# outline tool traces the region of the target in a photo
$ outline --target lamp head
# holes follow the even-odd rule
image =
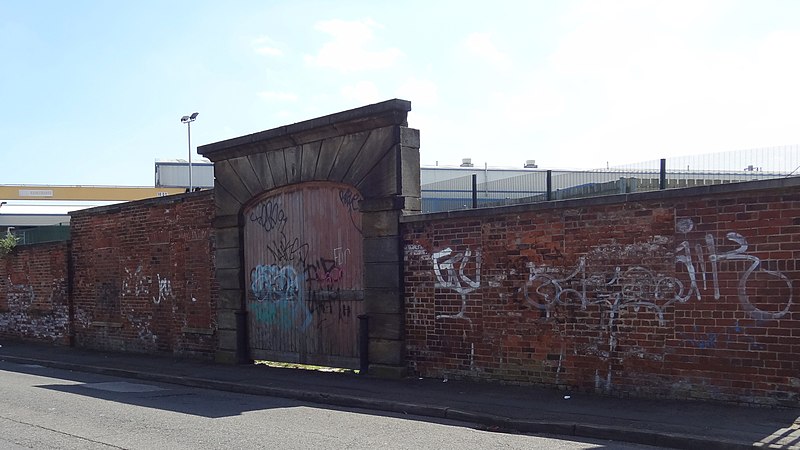
[[[189,116],[184,116],[182,117],[181,118],[181,122],[184,123],[188,122],[190,118]]]

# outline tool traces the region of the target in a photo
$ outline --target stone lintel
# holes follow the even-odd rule
[[[394,99],[305,121],[256,133],[198,147],[198,153],[214,162],[254,153],[280,149],[295,145],[300,145],[318,140],[392,125],[407,126],[407,114],[411,109],[410,101]]]

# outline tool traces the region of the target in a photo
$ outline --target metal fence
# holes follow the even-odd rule
[[[800,175],[800,145],[664,159],[594,170],[529,170],[459,169],[471,173],[422,184],[422,213],[557,200],[708,185],[735,183],[787,177]],[[459,172],[451,168],[447,173]],[[439,168],[426,168],[433,171]]]
[[[45,226],[23,229],[16,229],[12,230],[12,234],[18,239],[17,244],[24,245],[48,242],[66,241],[70,239],[70,227],[67,225],[56,225],[52,226]]]

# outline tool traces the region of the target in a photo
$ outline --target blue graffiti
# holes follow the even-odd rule
[[[721,347],[726,348],[728,343],[744,343],[748,344],[750,350],[762,350],[766,347],[748,333],[748,327],[742,327],[737,319],[735,325],[724,328],[724,331],[721,335],[716,333],[701,333],[698,326],[693,326],[693,333],[680,333],[679,337],[683,338],[688,346],[703,349],[708,349]],[[757,327],[760,324],[756,322]]]
[[[306,308],[302,300],[302,286],[303,278],[302,274],[298,274],[292,266],[258,265],[251,270],[251,291],[256,301],[250,302],[250,312],[257,323],[271,324],[284,328],[289,328],[293,327],[301,331],[305,330],[310,324],[312,320],[311,312]]]
[[[286,266],[280,267],[276,265],[258,265],[251,270],[251,290],[256,300],[260,302],[267,301],[297,301],[300,293],[300,278],[292,266]]]
[[[312,322],[312,315],[305,306],[300,302],[281,301],[273,302],[260,302],[256,301],[249,304],[251,314],[256,323],[267,324],[281,328],[286,329],[294,328],[299,331],[305,331]]]

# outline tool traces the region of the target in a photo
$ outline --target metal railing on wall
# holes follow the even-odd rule
[[[45,226],[23,229],[15,229],[10,232],[17,238],[17,245],[27,245],[40,243],[66,241],[70,239],[70,227],[67,225],[54,225],[52,226]]]
[[[568,199],[709,185],[724,184],[800,176],[800,146],[789,146],[735,153],[738,158],[727,158],[728,154],[724,153],[722,158],[710,158],[707,154],[696,157],[668,158],[633,165],[594,170],[540,170],[506,171],[512,176],[505,176],[499,171],[492,177],[473,174],[422,185],[422,213]]]

